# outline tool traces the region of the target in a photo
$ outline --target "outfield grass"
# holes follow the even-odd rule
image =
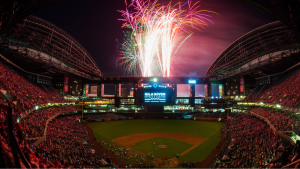
[[[195,161],[199,162],[203,161],[206,157],[217,145],[221,138],[221,130],[220,130],[224,123],[216,122],[197,121],[183,120],[161,120],[129,120],[121,121],[101,122],[89,123],[88,126],[92,129],[97,141],[104,140],[107,144],[103,145],[108,148],[108,144],[115,144],[112,140],[120,137],[134,134],[149,133],[178,133],[194,135],[206,138],[207,140],[203,143],[197,147],[186,154],[179,158],[179,161]],[[182,149],[180,146],[186,147],[187,150],[190,147],[183,145],[188,143],[183,143],[177,144],[181,141],[164,138],[161,142],[165,140],[169,140],[167,145],[169,150],[165,150],[166,156],[173,154]],[[147,151],[152,150],[151,147],[153,145],[153,139],[148,140],[152,145],[147,146],[143,149],[144,145],[148,145],[148,142],[146,141],[141,142],[131,147],[135,149],[134,147],[141,150],[141,152],[150,153]],[[163,138],[153,138],[156,139],[161,139]],[[169,146],[169,144],[173,146]]]
[[[165,157],[161,148],[157,148],[158,145],[152,143],[157,142],[168,146],[164,150],[166,157],[175,157],[176,155],[181,153],[193,146],[193,145],[187,143],[182,141],[170,139],[169,138],[157,137],[159,138],[155,138],[144,141],[137,143],[130,147],[146,154],[150,153],[153,154],[159,158]]]

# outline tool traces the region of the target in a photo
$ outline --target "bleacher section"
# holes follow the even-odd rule
[[[294,107],[299,103],[300,95],[300,72],[299,70],[285,76],[278,82],[272,85],[265,90],[264,90],[260,92],[256,94],[258,95],[252,94],[242,101],[249,102],[262,102],[268,104],[280,104],[281,106]]]
[[[292,162],[291,160],[295,156],[297,152],[291,144],[286,140],[281,137],[275,135],[274,133],[266,123],[257,118],[250,115],[244,114],[236,114],[232,117],[236,119],[230,122],[223,126],[223,131],[227,140],[228,145],[225,145],[226,149],[222,153],[217,156],[218,162],[212,167],[215,168],[269,168],[280,168]]]
[[[52,92],[46,92],[37,86],[25,79],[13,70],[7,66],[1,63],[0,64],[0,89],[6,90],[8,92],[7,97],[9,98],[8,102],[12,104],[15,100],[16,101],[21,105],[21,108],[14,106],[16,112],[17,111],[24,110],[32,107],[36,104],[39,104],[55,102],[64,102],[64,100],[61,96],[56,93]]]
[[[68,161],[60,152],[56,154],[58,146],[63,144],[59,142],[54,146],[55,140],[54,137],[41,145],[42,146],[51,143],[42,149],[38,147],[36,148],[30,144],[37,140],[33,140],[29,138],[41,138],[46,132],[46,122],[48,123],[49,119],[63,112],[77,111],[79,107],[69,106],[62,106],[64,107],[56,108],[42,109],[27,115],[25,118],[21,119],[20,123],[15,123],[14,132],[16,140],[31,168],[62,168],[73,167],[82,168],[83,165],[93,168],[97,167],[102,164],[103,156],[98,154],[98,160],[91,152],[91,147],[83,147],[75,146],[79,149],[73,151],[72,154],[75,160]],[[13,119],[18,114],[28,109],[32,109],[37,105],[41,105],[51,103],[65,103],[64,99],[49,85],[38,84],[34,84],[27,80],[12,69],[0,62],[0,90],[2,91],[0,94],[0,104],[10,106],[15,111],[12,111]],[[1,154],[5,161],[1,161],[1,166],[16,168],[15,164],[15,159],[12,152],[13,143],[9,141],[7,113],[4,109],[0,109],[0,132]],[[69,132],[72,130],[73,137],[67,137],[72,138],[71,142],[66,142],[67,144],[76,145],[74,143],[78,141],[79,135],[86,140],[87,134],[85,131],[80,133],[71,127],[73,123],[77,124],[73,127],[84,129],[84,126],[75,121],[74,117],[63,117],[59,119],[64,123],[54,121],[54,123],[50,122],[48,129],[51,136],[51,131],[56,130],[55,127],[61,127],[58,125],[64,125],[63,130]],[[79,161],[76,159],[83,156],[90,156],[91,158],[87,161],[83,160]],[[26,168],[24,162],[21,157],[20,162],[20,168]],[[58,135],[65,140],[67,140],[63,137],[69,135],[67,134]],[[57,133],[55,132],[55,138]],[[60,139],[55,141],[61,141]]]

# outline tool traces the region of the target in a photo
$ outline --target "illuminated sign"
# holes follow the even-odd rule
[[[161,105],[170,104],[174,102],[175,104],[174,92],[172,88],[162,84],[157,84],[153,83],[155,84],[148,84],[143,86],[143,88],[138,88],[137,91],[138,100],[137,98],[137,104],[154,105]]]
[[[188,83],[191,84],[196,84],[196,80],[189,80]]]
[[[152,85],[144,85],[143,88],[152,88]]]
[[[145,102],[153,103],[158,102],[156,103],[162,102],[166,102],[166,93],[161,93],[149,92],[145,92],[144,94],[144,98]]]
[[[166,87],[168,86],[164,85],[150,84],[148,85],[144,85],[143,88],[168,88]]]
[[[67,92],[68,92],[68,85],[64,85],[64,91]]]
[[[219,93],[220,99],[223,95],[223,87],[221,83],[219,86]]]

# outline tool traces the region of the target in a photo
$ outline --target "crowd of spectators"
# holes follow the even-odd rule
[[[266,90],[261,92],[258,95],[252,94],[243,101],[254,102],[260,102],[272,104],[279,104],[283,106],[294,107],[298,104],[300,97],[300,70],[298,70],[285,80],[282,82],[278,84],[272,86]]]
[[[268,119],[273,126],[279,131],[291,131],[300,127],[299,125],[298,127],[298,119],[286,112],[277,110],[265,108],[252,108],[254,109],[249,109],[246,111],[251,112],[252,112],[262,116]]]
[[[36,104],[42,104],[52,102],[65,102],[63,98],[58,94],[54,92],[46,92],[40,88],[28,81],[17,73],[12,69],[5,65],[1,63],[0,64],[0,89],[7,90],[7,92],[13,97],[11,98],[13,101],[17,101],[23,110],[33,107]],[[17,111],[21,108],[17,107],[16,107],[15,111]]]
[[[93,168],[97,168],[101,164],[100,160],[94,155],[94,151],[84,146],[87,140],[87,132],[85,128],[79,121],[80,116],[71,116],[67,117],[64,117],[56,119],[49,123],[47,129],[47,140],[38,145],[36,149],[40,156],[50,161],[55,161],[60,166],[71,166],[77,168],[82,168],[83,166]]]
[[[125,160],[126,161],[130,160],[131,159],[132,159],[137,162],[140,163],[144,163],[146,161],[145,156],[139,154],[135,152],[131,151],[130,150],[116,144],[112,144],[107,146],[111,147],[110,148],[109,151],[113,153],[116,156]]]
[[[8,128],[7,126],[8,124],[6,119],[7,115],[7,111],[2,109],[0,112],[1,113],[0,128],[0,142],[1,146],[4,160],[5,158],[6,164],[4,164],[8,167],[12,167],[10,168],[16,167],[14,162],[14,158],[12,153],[11,146],[12,146],[10,141],[9,140]],[[23,152],[28,151],[30,150],[32,154],[33,154],[31,149],[29,148],[29,144],[17,136],[17,132],[14,132],[16,138]],[[20,159],[21,168],[26,168],[22,162]],[[1,103],[5,105],[7,104],[5,103]]]
[[[32,113],[25,118],[21,121],[21,124],[26,136],[26,138],[34,138],[43,136],[45,127],[46,125],[46,121],[51,117],[55,115],[66,111],[68,112],[77,111],[78,109],[78,107],[70,106],[65,106],[61,108],[53,108],[43,109],[39,111]]]
[[[259,93],[265,91],[267,87],[266,83],[265,85],[260,85],[253,89],[254,90],[250,93],[249,94],[243,101],[248,102],[256,102],[256,100],[260,100],[257,98],[259,97]]]
[[[55,108],[41,109],[30,114],[15,125],[15,130],[13,130],[15,137],[31,168],[53,168],[80,167],[90,167],[92,168],[99,167],[100,161],[95,155],[95,151],[84,146],[87,138],[87,134],[84,126],[78,122],[79,116],[73,116],[55,119],[48,124],[47,131],[47,140],[36,147],[24,138],[30,138],[43,136],[47,119],[62,112],[76,111],[79,108],[71,106],[64,106],[59,108]],[[7,90],[8,96],[0,95],[0,104],[10,106],[13,110],[13,117],[18,112],[24,111],[37,105],[60,102],[58,103],[66,102],[57,92],[47,89],[43,90],[34,84],[28,81],[12,69],[0,62],[0,90]],[[8,136],[7,118],[7,112],[0,108],[0,144],[4,158],[8,167],[16,167],[15,165],[11,147],[12,146]],[[21,159],[20,160],[21,168],[26,168]],[[107,161],[111,159],[106,156]],[[23,135],[18,131],[23,131]]]
[[[32,168],[64,168],[71,167],[80,168],[85,167],[94,168],[98,167],[101,163],[99,159],[95,155],[95,151],[84,146],[87,140],[87,134],[85,128],[78,120],[80,116],[70,116],[68,117],[63,117],[55,119],[48,124],[47,131],[47,139],[36,147],[31,144],[21,137],[19,137],[15,131],[14,133],[18,143],[31,167]],[[0,120],[0,141],[3,152],[7,162],[8,162],[7,166],[14,166],[14,159],[11,151],[11,147],[8,136],[7,128],[7,124],[4,118],[4,121]],[[21,159],[20,161],[21,168],[26,168]]]
[[[261,168],[272,167],[278,168],[283,166],[291,162],[291,160],[295,154],[293,147],[284,139],[278,136],[275,136],[273,132],[267,124],[254,116],[249,115],[245,114],[238,114],[233,116],[235,120],[227,123],[223,128],[224,128],[225,135],[230,135],[230,143],[228,148],[228,152],[226,156],[225,155],[220,157],[223,160],[230,160],[230,162],[217,164],[216,168]]]

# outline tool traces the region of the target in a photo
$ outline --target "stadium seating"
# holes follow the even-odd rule
[[[26,158],[29,162],[32,168],[65,168],[70,166],[77,167],[88,166],[94,168],[100,164],[101,164],[100,159],[95,156],[91,149],[84,147],[82,143],[87,141],[87,134],[83,125],[78,122],[79,116],[72,116],[70,117],[63,117],[49,123],[47,129],[47,137],[48,139],[37,147],[33,146],[22,138],[16,136],[18,142]],[[37,136],[41,136],[47,119],[60,111],[74,111],[76,108],[69,106],[60,109],[56,108],[45,109],[32,114],[25,118],[22,124],[23,131],[30,136],[34,137]],[[9,163],[8,166],[13,166],[14,160],[11,150],[7,132],[6,111],[1,110],[0,129],[0,140],[3,152],[4,152],[6,160]],[[21,161],[21,167],[25,168],[24,164]]]
[[[49,93],[44,91],[40,88],[25,79],[13,70],[7,66],[1,63],[0,64],[0,89],[3,89],[8,91],[8,92],[12,97],[9,101],[18,101],[18,102],[21,106],[21,109],[24,110],[32,107],[36,104],[40,104],[54,102],[65,102],[63,98],[58,94],[54,92],[49,92]],[[20,108],[16,108],[17,112]]]
[[[56,119],[50,123],[47,128],[47,140],[36,147],[36,152],[41,155],[42,161],[52,161],[58,165],[54,166],[63,167],[72,166],[76,168],[83,168],[80,166],[85,166],[91,168],[97,168],[101,163],[99,158],[97,158],[93,151],[89,148],[85,147],[83,143],[87,141],[87,132],[82,124],[77,120],[81,117],[77,116],[72,116],[66,117]],[[51,167],[50,165],[46,167]]]
[[[297,128],[299,128],[299,126],[297,126],[298,122],[298,119],[285,112],[281,111],[271,110],[273,109],[261,108],[252,108],[254,109],[249,109],[246,111],[250,112],[250,111],[257,114],[262,116],[268,119],[276,129],[276,130],[281,131],[291,131]]]
[[[291,75],[285,80],[272,86],[266,90],[257,94],[252,94],[245,98],[244,101],[249,102],[261,102],[269,104],[279,104],[283,106],[294,107],[299,103],[300,95],[300,71],[298,70]]]
[[[77,111],[78,109],[77,107],[65,106],[67,107],[58,108],[54,108],[44,109],[35,113],[33,113],[28,116],[24,119],[23,119],[21,123],[23,129],[24,129],[27,138],[34,138],[43,136],[46,122],[49,118],[61,112],[66,111]]]
[[[36,148],[23,138],[18,137],[17,132],[14,131],[17,140],[27,160],[32,168],[66,168],[71,164],[77,167],[82,167],[78,164],[86,164],[84,166],[97,167],[91,164],[100,164],[99,160],[92,154],[90,149],[80,146],[82,144],[76,141],[81,140],[86,142],[87,134],[82,125],[77,121],[78,117],[73,116],[59,119],[49,123],[48,128],[49,135],[46,137],[51,138],[39,146],[43,147],[43,149],[38,147]],[[13,108],[13,115],[17,112],[21,112],[34,106],[49,103],[62,103],[66,102],[62,97],[49,86],[45,86],[41,88],[27,80],[12,69],[0,62],[0,89],[8,92],[5,94],[0,94],[0,104],[7,105]],[[77,107],[67,106],[65,107],[44,109],[30,114],[21,121],[21,127],[24,134],[28,138],[41,137],[44,133],[46,121],[51,117],[61,112],[68,111],[73,111],[77,110]],[[6,160],[7,166],[14,167],[14,159],[11,150],[11,144],[9,141],[7,127],[7,111],[0,109],[0,140],[3,156]],[[69,151],[65,154],[72,155],[71,161],[66,162],[66,160],[57,158],[58,157],[53,155],[61,155],[61,152],[57,153],[58,147],[60,151],[62,146],[66,146],[64,151]],[[26,168],[24,164],[20,160],[21,168]],[[64,144],[60,142],[62,138],[66,141]],[[60,138],[55,136],[59,133]],[[69,142],[67,142],[67,138],[69,138]],[[69,150],[71,146],[73,150]],[[81,158],[78,162],[79,156]],[[86,158],[87,156],[91,158]]]
[[[243,167],[252,168],[259,168],[272,167],[278,168],[290,163],[291,159],[295,154],[294,150],[286,140],[278,136],[275,136],[273,132],[268,125],[264,122],[255,117],[245,114],[239,114],[232,116],[236,119],[228,123],[223,127],[224,129],[225,135],[231,135],[230,139],[228,140],[229,144],[229,148],[225,153],[220,155],[221,160],[231,159],[231,163],[221,163],[217,164],[216,168],[245,168]]]

